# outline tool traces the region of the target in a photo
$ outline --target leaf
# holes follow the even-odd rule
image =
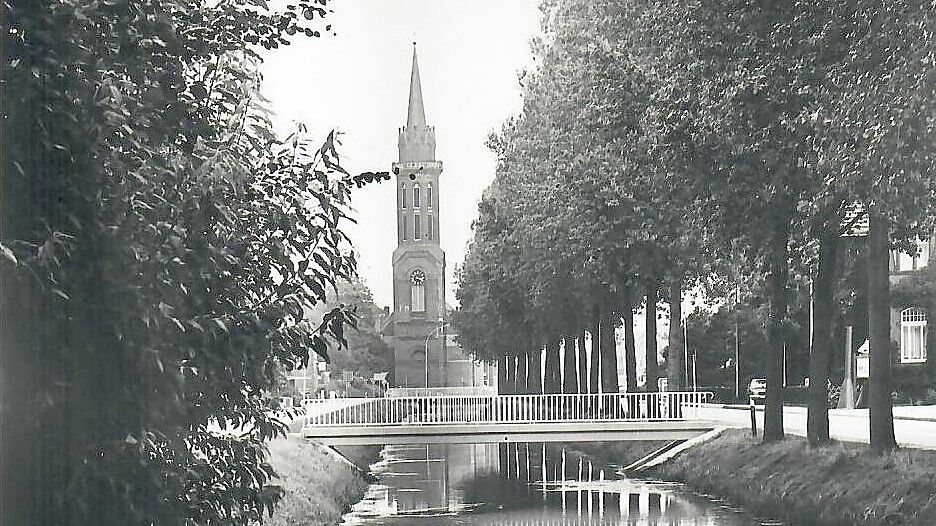
[[[212,318],[212,322],[219,328],[226,333],[229,333],[228,328],[227,326],[222,319],[218,318]]]
[[[0,244],[0,255],[7,259],[15,265],[19,264],[17,260],[13,251],[1,243]]]

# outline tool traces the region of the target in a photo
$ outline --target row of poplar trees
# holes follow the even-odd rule
[[[934,133],[936,129],[936,13],[927,2],[725,0],[721,2],[547,0],[542,3],[542,32],[533,42],[535,64],[520,76],[523,109],[488,141],[497,157],[496,178],[482,198],[466,260],[459,271],[457,325],[462,344],[483,359],[500,361],[515,377],[500,375],[514,390],[588,392],[618,392],[614,329],[623,323],[627,391],[636,389],[633,313],[646,306],[646,390],[657,389],[656,309],[667,301],[671,319],[666,373],[671,391],[684,388],[680,306],[685,290],[701,286],[712,296],[759,292],[768,299],[762,366],[768,380],[764,440],[783,439],[782,353],[791,279],[802,275],[814,280],[815,321],[810,362],[809,438],[814,445],[828,441],[827,387],[832,350],[836,262],[843,247],[840,237],[868,225],[871,441],[878,451],[895,447],[891,407],[887,258],[892,248],[905,248],[931,230],[936,198]],[[515,371],[539,371],[539,353],[546,348],[544,385]],[[573,365],[590,355],[592,378],[577,377]],[[585,353],[584,332],[593,335],[590,353]],[[516,368],[525,359],[534,366]]]

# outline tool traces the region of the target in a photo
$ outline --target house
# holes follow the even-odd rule
[[[319,374],[325,365],[325,362],[318,362],[313,355],[308,367],[294,369],[287,372],[287,380],[295,390],[301,400],[315,397],[320,381]]]
[[[894,347],[893,359],[895,387],[902,391],[912,390],[923,396],[927,387],[936,387],[936,349],[929,337],[928,321],[936,319],[936,298],[930,298],[929,292],[914,290],[919,287],[920,281],[913,279],[931,275],[936,268],[930,264],[936,250],[936,234],[929,239],[918,241],[915,255],[897,250],[891,252],[889,267],[892,299],[890,338]]]

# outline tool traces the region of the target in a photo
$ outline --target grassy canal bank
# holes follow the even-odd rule
[[[340,522],[342,514],[348,511],[351,505],[360,500],[368,486],[365,474],[342,461],[338,455],[296,437],[285,438],[270,442],[270,462],[280,478],[274,483],[281,485],[285,492],[271,519],[264,520],[264,525],[279,526],[335,525]],[[346,448],[340,452],[353,463],[366,469],[376,458],[379,448],[367,447]]]
[[[804,438],[790,437],[780,443],[762,444],[745,430],[728,430],[713,440],[686,450],[648,474],[662,479],[683,482],[698,491],[724,497],[757,515],[779,518],[791,524],[856,525],[936,525],[936,451],[904,449],[881,457],[871,453],[865,445],[838,443],[811,450]]]

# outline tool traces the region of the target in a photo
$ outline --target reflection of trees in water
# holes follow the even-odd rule
[[[541,495],[524,481],[513,479],[508,479],[496,474],[490,474],[473,479],[462,487],[464,502],[469,503],[485,503],[491,507],[508,509],[515,508],[524,508],[542,504]]]
[[[393,457],[399,462],[388,466],[382,480],[390,486],[385,498],[393,516],[380,520],[380,525],[452,525],[475,526],[524,524],[529,526],[566,525],[644,524],[648,526],[697,524],[700,519],[723,525],[750,525],[756,522],[719,507],[699,496],[679,489],[673,485],[622,479],[605,465],[559,444],[527,443],[456,445],[438,444],[393,448]]]

